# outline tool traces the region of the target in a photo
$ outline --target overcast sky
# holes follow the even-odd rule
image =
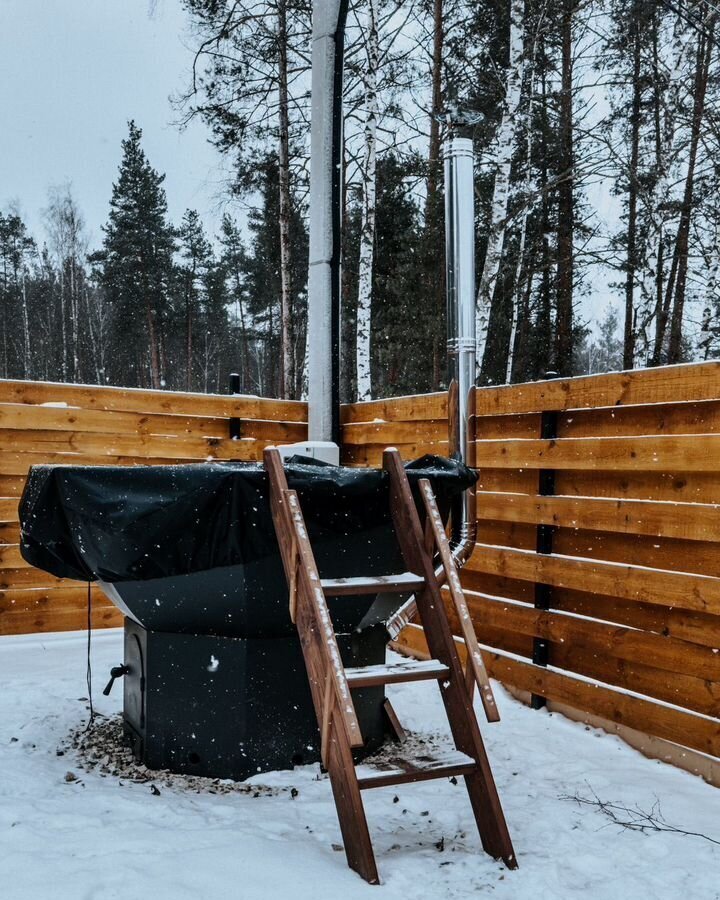
[[[100,228],[107,216],[112,183],[116,177],[128,119],[134,118],[144,133],[144,147],[153,166],[167,175],[165,186],[172,220],[178,222],[187,207],[197,208],[209,225],[216,224],[220,176],[217,153],[206,141],[207,129],[198,121],[181,134],[172,122],[177,117],[167,98],[186,84],[193,55],[188,48],[187,21],[179,0],[157,0],[153,14],[151,0],[0,0],[0,209],[16,201],[33,234],[41,238],[42,210],[47,204],[47,187],[69,180],[86,219],[92,247],[101,241]]]
[[[112,184],[116,177],[128,119],[134,118],[144,132],[143,144],[153,167],[167,175],[165,184],[171,219],[178,224],[185,208],[197,208],[211,232],[219,226],[222,171],[218,153],[206,142],[207,128],[196,121],[182,134],[173,122],[178,118],[168,99],[187,85],[192,61],[187,18],[177,0],[0,0],[0,210],[16,202],[33,235],[41,242],[48,187],[70,181],[88,225],[91,250],[102,241],[101,225],[106,221]],[[593,276],[592,296],[580,299],[583,318],[600,317],[611,297],[607,288],[608,273],[600,269]],[[602,185],[597,187],[612,208],[604,211],[612,218],[617,202]]]

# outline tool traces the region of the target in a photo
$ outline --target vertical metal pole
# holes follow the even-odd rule
[[[474,157],[472,139],[452,136],[446,144],[445,157],[446,283],[447,287],[449,455],[473,467],[475,461],[474,448],[476,344],[475,319],[475,232],[474,209]],[[476,534],[476,496],[474,487],[464,493],[452,515],[453,523],[452,546],[456,558],[461,564],[469,557],[474,546]]]
[[[310,249],[308,291],[308,368],[309,440],[339,442],[339,404],[341,245],[343,178],[343,130],[342,97],[344,45],[344,32],[348,0],[316,0],[313,4],[310,215]]]
[[[553,550],[554,525],[538,524],[536,535],[536,553],[546,555],[551,554]],[[553,440],[557,438],[558,430],[558,415],[556,411],[546,411],[541,414],[540,437],[544,440]],[[546,611],[550,609],[552,589],[548,584],[536,583],[534,593],[534,605],[536,609]],[[555,492],[555,470],[545,469],[539,471],[538,492],[539,496],[552,496]],[[533,663],[545,667],[549,664],[549,643],[545,638],[535,637],[533,641]],[[546,706],[546,700],[543,696],[531,694],[531,705],[534,710]],[[546,379],[552,379],[559,377],[557,372],[547,372]]]
[[[448,420],[449,456],[475,468],[475,379],[476,357],[475,308],[474,157],[472,140],[451,135],[445,146],[444,156],[445,202],[448,381]],[[454,560],[461,567],[473,553],[477,531],[476,496],[474,485],[456,501],[451,510],[452,535],[451,546]],[[385,625],[393,640],[406,624],[414,618],[416,611],[415,599],[410,598]]]
[[[241,436],[241,419],[236,417],[229,417],[229,435],[231,439],[239,439]],[[240,375],[237,373],[231,373],[229,376],[229,393],[232,395],[236,395],[240,394]]]

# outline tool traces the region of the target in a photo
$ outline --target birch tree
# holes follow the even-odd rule
[[[84,221],[69,184],[50,188],[47,207],[44,214],[51,250],[55,259],[59,278],[59,309],[62,371],[63,380],[82,381],[80,335],[80,320],[84,312],[83,294],[85,289],[84,261],[88,251]]]
[[[237,176],[232,189],[244,195],[258,187],[255,169],[266,153],[269,144],[275,144],[278,167],[278,230],[280,246],[280,352],[281,392],[284,397],[296,398],[299,380],[297,370],[305,348],[298,347],[294,333],[297,299],[304,287],[293,282],[292,242],[289,234],[293,200],[293,181],[306,176],[306,160],[299,158],[298,148],[304,145],[308,123],[310,3],[298,0],[182,0],[192,17],[198,40],[190,87],[179,101],[188,119],[197,115],[209,124],[216,146],[233,160]]]
[[[487,230],[488,235],[487,246],[479,281],[476,305],[476,322],[478,375],[481,371],[485,351],[493,289],[499,271],[507,224],[511,169],[514,149],[518,110],[521,102],[524,64],[523,39],[524,0],[511,0],[509,23],[509,53],[505,94],[502,115],[493,148],[493,153],[495,173],[490,218]]]
[[[364,81],[365,111],[364,146],[361,170],[362,184],[362,213],[361,217],[356,336],[356,392],[358,401],[371,400],[372,394],[370,355],[372,284],[376,212],[376,170],[378,107],[377,89],[379,58],[378,0],[367,0],[366,34],[367,62]]]

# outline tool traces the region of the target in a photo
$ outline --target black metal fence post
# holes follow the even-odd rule
[[[553,537],[555,529],[554,525],[538,524],[536,535],[536,553],[549,556],[553,551]],[[546,411],[541,414],[540,437],[544,440],[553,440],[557,438],[558,428],[558,413],[554,411]],[[551,469],[539,469],[538,492],[539,496],[552,496],[555,492],[555,470]],[[547,667],[549,660],[549,643],[545,638],[535,637],[533,641],[533,664]],[[549,610],[551,602],[551,585],[535,582],[534,607],[540,610]],[[546,699],[542,696],[532,693],[531,704],[533,709],[543,708],[546,704]],[[555,372],[547,372],[546,379],[554,379],[560,376]]]
[[[241,419],[237,417],[229,417],[229,435],[231,439],[239,439],[241,436]],[[229,376],[229,393],[232,395],[236,395],[240,394],[240,375],[237,373],[231,373]]]

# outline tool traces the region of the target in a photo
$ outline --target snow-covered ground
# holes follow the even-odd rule
[[[481,721],[521,868],[513,873],[481,853],[464,787],[441,781],[365,792],[364,796],[383,886],[372,888],[347,868],[328,781],[314,766],[259,776],[253,781],[279,790],[215,793],[157,779],[143,784],[81,768],[73,750],[57,753],[86,717],[84,634],[0,638],[0,896],[5,900],[134,900],[145,897],[155,900],[316,900],[368,898],[435,900],[483,896],[506,900],[637,900],[717,900],[720,896],[720,846],[700,837],[666,833],[639,833],[614,826],[595,808],[561,798],[582,794],[649,811],[658,800],[666,822],[689,832],[699,832],[720,841],[720,793],[697,778],[640,755],[615,738],[554,715],[528,710],[497,689],[503,721],[490,727]],[[388,689],[405,726],[419,732],[442,732],[446,725],[436,690],[426,683]],[[120,710],[121,690],[106,699],[100,693],[109,667],[122,659],[120,631],[95,633],[93,657],[96,708],[108,716]]]

